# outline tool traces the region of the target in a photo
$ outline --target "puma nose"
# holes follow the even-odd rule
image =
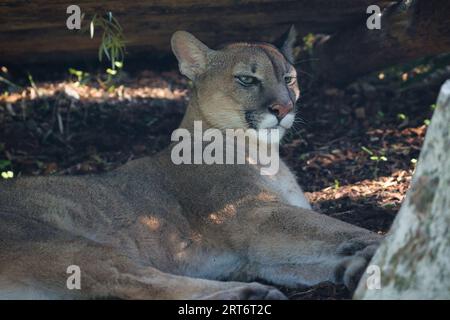
[[[269,112],[276,116],[278,119],[279,120],[283,119],[287,114],[293,110],[293,104],[294,103],[290,102],[287,104],[281,104],[277,103],[270,106],[269,108]]]

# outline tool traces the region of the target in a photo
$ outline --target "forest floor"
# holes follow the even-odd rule
[[[306,122],[296,127],[285,139],[281,149],[283,157],[295,172],[301,185],[314,208],[323,213],[383,234],[387,232],[401,204],[409,185],[432,112],[439,88],[423,82],[409,82],[418,72],[412,69],[406,72],[391,71],[369,76],[343,89],[304,85],[298,116]],[[0,91],[0,172],[12,171],[14,176],[35,175],[91,174],[111,170],[130,160],[154,154],[169,144],[171,133],[179,124],[189,99],[189,83],[175,71],[157,72],[146,70],[132,73],[121,72],[116,78],[114,87],[101,85],[92,75],[60,73],[54,79],[45,81],[31,80],[8,78],[22,85],[3,84]],[[325,283],[303,291],[288,292],[292,299],[345,299],[350,297],[345,288]],[[3,74],[6,78],[8,71],[5,67]]]

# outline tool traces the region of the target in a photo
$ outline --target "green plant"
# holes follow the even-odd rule
[[[0,159],[0,170],[4,169],[9,166],[11,165],[11,161],[9,160],[4,160]]]
[[[27,75],[29,82],[31,86],[35,91],[37,96],[39,96],[39,92],[37,87],[31,74],[29,72]]]
[[[3,171],[5,172],[1,172],[1,175],[3,179],[10,179],[14,177],[14,173],[11,171]]]
[[[102,37],[98,52],[98,58],[101,63],[104,55],[110,62],[111,66],[105,70],[105,75],[97,77],[97,81],[104,87],[105,87],[110,91],[115,90],[114,81],[123,65],[123,62],[126,51],[125,50],[125,42],[122,28],[117,19],[113,16],[112,12],[109,12],[104,16],[96,14],[92,18],[89,26],[91,39],[94,37],[95,29],[98,28],[102,30]]]
[[[99,61],[102,61],[104,55],[111,63],[111,69],[115,71],[117,66],[116,62],[122,64],[124,59],[125,53],[125,42],[122,28],[118,21],[111,12],[108,12],[107,17],[102,16],[95,14],[92,19],[90,23],[90,34],[93,39],[95,28],[99,28],[103,31],[101,43],[99,47],[98,53],[98,57]]]
[[[69,68],[68,70],[71,75],[75,76],[77,80],[76,83],[80,85],[84,85],[85,84],[89,81],[90,75],[89,73],[79,70],[73,68]]]
[[[100,79],[98,79],[99,83],[104,86],[108,88],[108,91],[112,91],[115,89],[114,82],[116,81],[114,81],[119,72],[119,69],[121,69],[123,65],[123,63],[118,61],[116,61],[115,64],[116,69],[107,68],[106,71],[106,79],[107,80],[103,81]]]
[[[314,34],[310,33],[303,37],[303,43],[306,50],[311,51],[313,50],[314,44],[316,40],[316,38]]]
[[[1,177],[4,179],[9,179],[14,177],[14,173],[10,170],[2,171],[7,168],[11,166],[11,161],[9,160],[4,160],[0,159],[0,167]]]
[[[336,178],[334,181],[334,189],[337,190],[340,188],[340,183]]]
[[[375,162],[375,166],[373,174],[376,179],[378,176],[379,167],[379,163],[382,161],[384,162],[388,160],[384,153],[379,153],[377,154],[373,151],[364,146],[362,146],[361,149],[366,152],[369,156],[369,158],[370,160]]]

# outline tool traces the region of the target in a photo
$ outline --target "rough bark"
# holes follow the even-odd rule
[[[316,47],[313,54],[318,59],[313,68],[319,79],[324,79],[328,82],[344,84],[353,80],[357,77],[379,69],[400,63],[405,63],[426,56],[450,52],[450,1],[432,0],[412,0],[408,6],[405,1],[392,5],[383,12],[381,19],[381,30],[369,30],[365,22],[357,24],[345,30],[340,31]]]
[[[411,188],[387,237],[377,251],[370,264],[379,266],[381,271],[381,290],[367,290],[367,274],[361,281],[355,295],[355,299],[450,299],[450,159],[449,155],[450,145],[450,79],[442,87],[431,123],[427,133],[416,171],[413,178]]]
[[[301,35],[310,32],[332,33],[357,21],[365,21],[367,5],[376,4],[385,7],[393,1],[385,0],[248,0],[244,1],[226,0],[158,0],[138,0],[134,1],[116,0],[102,1],[80,0],[75,2],[86,15],[87,20],[95,13],[101,14],[112,11],[123,27],[130,59],[139,52],[155,55],[170,55],[170,36],[175,30],[183,29],[193,33],[211,46],[234,40],[249,40],[272,41],[294,23]],[[95,60],[99,42],[99,33],[93,41],[86,34],[66,29],[66,8],[74,1],[60,0],[51,1],[39,0],[28,1],[20,0],[0,1],[0,63],[44,62],[61,60],[68,61],[79,58]]]

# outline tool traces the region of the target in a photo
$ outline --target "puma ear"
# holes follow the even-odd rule
[[[206,70],[207,60],[208,54],[213,51],[205,45],[191,34],[184,31],[177,31],[172,35],[171,42],[172,51],[178,59],[180,72],[191,80],[195,80],[195,78]]]
[[[293,50],[296,40],[297,36],[297,32],[294,25],[291,25],[291,26],[275,43],[276,46],[285,57],[291,64],[294,64],[295,57],[294,56]]]

